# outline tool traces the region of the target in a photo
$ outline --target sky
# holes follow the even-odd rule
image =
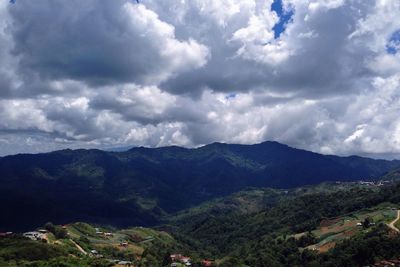
[[[174,145],[194,147],[214,142],[250,144],[273,140],[295,147],[326,154],[348,155],[353,154],[390,158],[400,153],[400,1],[396,0],[176,0],[115,0],[111,1],[89,0],[16,0],[14,4],[7,0],[0,0],[0,155],[42,152],[67,148],[108,148],[126,146],[143,146],[154,147]]]

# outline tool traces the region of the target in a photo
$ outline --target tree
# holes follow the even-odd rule
[[[169,251],[167,252],[166,252],[163,258],[162,266],[170,266],[168,265],[172,263],[171,256],[170,258],[171,253]]]
[[[371,219],[368,217],[366,217],[363,222],[364,223],[362,223],[364,228],[369,228],[371,224]]]
[[[55,225],[51,222],[47,222],[44,227],[45,227],[46,230],[54,234],[55,230]]]
[[[66,229],[62,228],[61,226],[57,226],[50,222],[46,223],[45,226],[44,226],[46,230],[54,234],[54,236],[58,239],[63,239],[68,237],[68,233]]]

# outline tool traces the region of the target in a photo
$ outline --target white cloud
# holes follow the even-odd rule
[[[83,1],[40,0],[36,1],[19,1],[13,6],[4,1],[0,2],[0,145],[3,154],[27,151],[41,151],[69,147],[105,147],[125,145],[142,145],[151,146],[174,145],[195,146],[216,141],[244,143],[255,143],[270,139],[318,152],[343,154],[400,153],[400,92],[400,53],[388,54],[387,47],[393,33],[400,29],[400,4],[397,0],[373,1],[339,0],[284,0],[284,8],[294,10],[293,18],[279,38],[275,39],[273,28],[280,18],[271,9],[271,1],[227,0],[222,1],[200,0],[165,1],[147,0],[137,4],[128,0],[102,1],[93,0]]]
[[[310,1],[310,3],[308,5],[308,10],[311,12],[316,12],[321,10],[323,11],[336,8],[343,6],[343,4],[346,2],[343,0],[313,0],[315,1]]]
[[[242,46],[238,49],[237,54],[247,59],[258,61],[264,63],[268,63],[273,65],[281,62],[289,57],[290,51],[287,46],[288,46],[283,40],[275,40],[273,28],[276,23],[278,23],[279,19],[275,12],[267,10],[270,5],[271,7],[271,2],[263,8],[266,10],[257,15],[253,15],[249,18],[248,25],[245,27],[240,29],[233,33],[232,41],[239,41]]]
[[[160,53],[160,59],[157,63],[163,66],[159,67],[159,72],[146,78],[145,82],[148,84],[156,84],[167,79],[172,75],[178,72],[183,72],[190,69],[201,67],[205,65],[209,56],[209,52],[207,47],[198,43],[193,39],[191,39],[186,42],[181,42],[175,38],[175,30],[173,26],[165,22],[161,21],[156,13],[148,9],[143,5],[135,5],[131,3],[125,3],[124,7],[129,15],[132,25],[140,31],[139,38],[148,38],[150,41],[149,45],[154,46],[156,52]],[[134,48],[131,53],[135,53]]]

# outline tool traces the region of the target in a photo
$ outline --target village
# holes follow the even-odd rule
[[[65,232],[65,238],[61,240],[55,239],[52,232],[44,228],[38,228],[34,230],[22,233],[6,232],[0,232],[0,238],[3,238],[17,236],[21,236],[33,241],[50,244],[62,245],[68,241],[76,248],[83,257],[103,259],[111,263],[115,267],[134,267],[135,265],[134,260],[122,258],[119,259],[111,258],[101,252],[101,249],[106,243],[120,251],[142,251],[140,245],[148,244],[156,240],[159,240],[160,237],[156,235],[143,235],[139,234],[150,231],[150,229],[139,227],[134,230],[124,230],[128,232],[121,233],[120,231],[115,232],[109,231],[105,231],[98,227],[94,228],[94,232],[91,234],[81,232],[78,237],[77,229],[80,223],[72,224],[60,226]],[[193,266],[192,258],[179,253],[169,254],[169,266],[174,267]],[[203,259],[195,265],[207,267],[216,266],[214,261],[209,259]],[[81,243],[79,240],[83,236],[91,241],[91,247]],[[160,233],[160,235],[165,235],[165,233]],[[129,231],[135,231],[134,234]],[[140,252],[137,257],[140,258]]]
[[[356,184],[365,186],[376,187],[380,187],[394,183],[392,182],[394,181],[386,180],[376,180],[376,181],[371,178],[369,179],[361,180],[359,181],[351,182],[335,181],[335,184],[339,185],[342,184]]]

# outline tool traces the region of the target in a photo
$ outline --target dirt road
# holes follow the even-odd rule
[[[77,249],[85,255],[89,254],[80,246],[74,241],[71,239],[69,240],[75,245]]]
[[[387,224],[389,227],[397,232],[400,232],[400,231],[396,226],[395,228],[395,224],[400,218],[400,210],[397,210],[397,218],[388,224]]]

